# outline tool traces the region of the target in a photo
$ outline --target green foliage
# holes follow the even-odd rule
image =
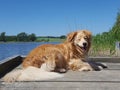
[[[60,39],[65,39],[66,37],[67,36],[64,35],[60,36]]]
[[[25,41],[23,42],[28,41],[28,37],[26,33],[24,32],[22,32],[18,34],[17,37],[17,41]]]
[[[36,36],[33,32],[32,34],[28,35],[28,40],[31,41],[35,41],[36,40]]]
[[[117,40],[115,41],[120,41],[120,11],[117,15],[116,21],[114,25],[110,31],[111,35]]]
[[[6,32],[2,32],[0,35],[0,41],[5,42],[7,41],[12,42],[10,41],[16,42],[14,41],[22,42],[35,41],[36,39],[36,35],[33,33],[29,35],[24,32],[22,32],[18,34],[16,35],[18,36],[6,36],[5,33]]]
[[[93,41],[92,50],[94,51],[91,53],[95,55],[96,53],[98,56],[98,53],[104,52],[106,52],[101,54],[107,55],[105,54],[111,55],[115,54],[115,43],[116,41],[120,41],[120,13],[118,13],[117,16],[116,21],[112,28],[109,32],[103,32],[102,34],[98,34],[95,36],[93,36]]]
[[[6,41],[14,42],[17,41],[17,36],[6,36]]]
[[[0,41],[6,42],[6,39],[5,32],[2,32],[0,35]]]
[[[27,42],[28,41],[35,41],[36,39],[36,35],[33,33],[29,35],[24,32],[22,32],[18,34],[17,37],[17,41]]]

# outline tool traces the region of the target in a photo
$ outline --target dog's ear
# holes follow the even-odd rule
[[[72,32],[68,34],[67,37],[66,41],[68,42],[72,42],[77,34],[77,32]]]
[[[92,33],[91,32],[87,30],[83,30],[83,32],[87,35],[90,40],[91,40],[92,36]]]

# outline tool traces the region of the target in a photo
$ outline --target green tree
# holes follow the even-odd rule
[[[6,36],[6,41],[17,41],[17,36]]]
[[[65,35],[61,35],[60,38],[61,39],[65,39],[67,37]]]
[[[36,39],[36,35],[33,33],[29,35],[28,36],[29,41],[35,41]]]
[[[18,34],[17,37],[17,41],[24,41],[22,42],[28,41],[28,35],[24,32],[22,32]]]
[[[6,38],[5,34],[7,33],[3,32],[2,32],[0,36],[0,41],[6,42]]]

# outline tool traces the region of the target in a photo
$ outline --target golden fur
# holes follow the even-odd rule
[[[87,54],[90,48],[91,44],[91,32],[90,32],[86,30],[79,30],[81,31],[72,32],[67,35],[67,38],[65,42],[64,43],[55,45],[51,44],[42,45],[32,50],[29,54],[25,59],[23,62],[23,68],[28,68],[26,67],[33,66],[39,68],[40,68],[43,63],[45,63],[48,71],[55,71],[62,72],[61,70],[62,68],[63,72],[69,69],[75,70],[79,70],[85,66],[89,69],[86,70],[92,70],[92,68],[90,68],[89,63],[88,65],[86,61],[85,63],[85,57]],[[82,43],[81,45],[85,42],[86,44],[86,46],[79,46],[78,44],[81,42]],[[84,41],[81,41],[82,39]]]

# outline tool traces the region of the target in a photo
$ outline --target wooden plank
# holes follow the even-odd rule
[[[67,89],[72,90],[104,90],[108,89],[109,90],[114,90],[117,86],[117,90],[119,90],[120,88],[120,71],[118,70],[103,70],[101,71],[84,72],[76,72],[70,71],[65,74],[65,77],[53,80],[45,81],[40,81],[24,82],[17,82],[9,84],[9,83],[4,84],[2,81],[0,84],[0,90],[29,90],[27,89],[32,90],[69,90]]]
[[[0,90],[116,90],[114,89],[120,90],[120,83],[113,83],[109,82],[111,83],[107,82],[109,83],[104,82],[100,83],[92,82],[31,82],[33,83],[29,82],[17,82],[12,84],[2,85],[0,88]]]
[[[111,61],[109,62],[105,62],[103,63],[107,64],[108,68],[100,71],[81,72],[75,71],[69,71],[66,73],[65,73],[63,78],[53,79],[55,80],[39,81],[23,82],[15,82],[10,84],[8,83],[4,83],[1,79],[0,84],[0,90],[114,90],[116,88],[118,90],[120,89],[120,63],[116,62],[112,63]],[[15,68],[16,69],[20,69],[21,67],[22,66]],[[17,57],[18,61],[21,59],[22,61],[22,58],[18,58]],[[91,60],[96,60],[96,58],[92,58]],[[9,66],[11,64],[10,62]],[[101,60],[104,58],[100,59]],[[113,60],[115,60],[114,58]],[[13,60],[12,62],[14,62]],[[6,68],[5,66],[4,68]],[[112,61],[112,58],[111,59]],[[118,61],[118,58],[117,59]]]

